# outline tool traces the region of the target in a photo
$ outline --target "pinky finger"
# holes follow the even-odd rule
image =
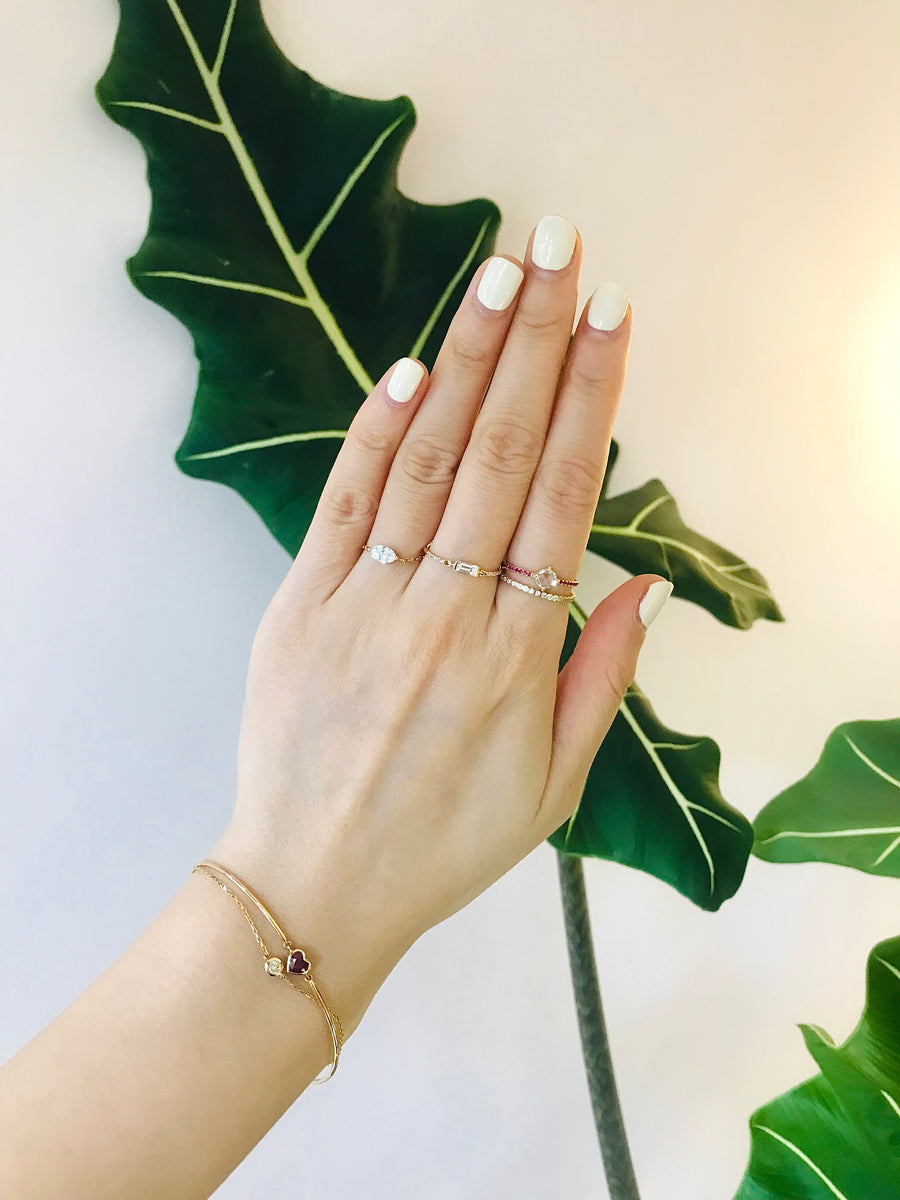
[[[307,534],[284,584],[287,590],[302,589],[306,599],[321,602],[337,588],[357,561],[374,523],[381,497],[394,457],[426,389],[427,370],[419,360],[404,358],[395,363],[382,377],[356,413],[324,487]]]

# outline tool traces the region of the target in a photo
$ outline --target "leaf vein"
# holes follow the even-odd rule
[[[234,18],[237,0],[231,0],[221,35],[216,57],[212,70],[213,79],[218,83],[229,41]]]
[[[758,1124],[751,1127],[765,1132],[786,1146],[807,1165],[808,1165],[829,1189],[838,1200],[847,1200],[847,1198],[828,1177],[802,1150],[789,1140],[768,1127]]]
[[[142,109],[195,125],[210,131],[225,133],[220,124],[182,111],[143,101],[110,101],[111,106],[125,107]]]
[[[303,296],[243,281],[231,280],[172,270],[157,270],[140,272],[143,277],[172,278],[207,286],[240,291],[262,295],[289,303],[299,307],[310,308],[310,301]]]
[[[619,709],[629,724],[659,773],[676,803],[681,810],[686,821],[693,834],[706,861],[710,878],[710,896],[714,896],[715,886],[715,865],[707,844],[691,811],[691,803],[677,786],[654,749],[652,744],[641,729],[635,717],[629,710],[626,697],[620,704]]]
[[[704,567],[710,569],[710,575],[715,582],[719,582],[713,572],[719,573],[719,566],[713,559],[686,543],[682,542],[675,538],[660,534],[648,533],[629,527],[595,525],[591,527],[591,533],[606,534],[615,537],[629,537],[657,542],[661,548],[667,545],[672,546],[695,558]],[[775,600],[768,588],[747,580],[734,580],[743,587]]]
[[[843,734],[846,740],[854,752],[872,771],[896,787],[900,789],[900,781],[881,768],[868,757],[856,744],[849,735]]]
[[[347,430],[315,430],[276,436],[270,438],[235,444],[212,451],[203,452],[185,456],[182,461],[195,461],[219,458],[245,452],[269,448],[276,446],[315,440],[335,438],[340,439],[346,437]]]
[[[321,296],[304,263],[299,262],[288,235],[262,182],[252,157],[243,141],[219,86],[201,53],[198,44],[177,0],[165,0],[189,50],[221,124],[223,132],[230,145],[247,184],[276,243],[309,302],[311,308],[345,366],[364,392],[369,393],[374,387],[374,383],[357,357],[336,320]]]
[[[435,325],[447,303],[465,272],[471,263],[490,223],[491,219],[489,216],[484,222],[467,254],[445,289],[409,352],[409,357],[414,358],[419,357]]]

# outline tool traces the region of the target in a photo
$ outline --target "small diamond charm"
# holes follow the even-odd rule
[[[280,958],[272,956],[268,958],[265,963],[265,969],[268,975],[273,976],[277,976],[282,974],[284,970],[284,963]]]
[[[454,564],[454,570],[458,572],[462,572],[474,577],[478,577],[480,568],[477,564],[466,563],[461,561],[456,561]]]
[[[533,578],[540,588],[544,589],[558,586],[560,582],[558,575],[551,566],[547,566],[533,573]]]
[[[395,562],[398,557],[397,553],[390,547],[385,545],[376,545],[369,549],[370,555],[378,562],[384,564],[389,564]]]

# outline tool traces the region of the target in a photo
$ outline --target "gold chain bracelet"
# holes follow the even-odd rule
[[[203,873],[232,898],[248,923],[263,954],[265,971],[271,977],[282,980],[302,995],[316,1003],[327,1021],[333,1044],[333,1059],[329,1073],[312,1081],[320,1084],[330,1079],[336,1071],[343,1043],[343,1031],[339,1018],[328,1008],[312,975],[310,961],[303,950],[294,946],[269,910],[245,884],[219,864],[209,861],[204,861],[194,866],[192,873]],[[238,887],[256,906],[275,931],[283,944],[284,958],[271,954],[252,917],[240,897],[213,872],[218,872]],[[311,989],[309,993],[293,984],[294,978],[301,980]]]

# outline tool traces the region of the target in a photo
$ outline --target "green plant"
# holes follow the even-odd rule
[[[442,206],[422,205],[396,188],[397,163],[416,119],[411,100],[374,101],[342,94],[313,80],[283,57],[263,23],[258,0],[120,0],[121,19],[113,55],[97,93],[108,116],[140,138],[147,155],[152,207],[146,239],[128,265],[134,285],[181,320],[192,333],[200,371],[193,412],[175,461],[186,474],[227,484],[245,497],[289,554],[297,551],[349,420],[376,378],[401,354],[433,362],[453,312],[476,267],[492,251],[501,214],[486,198]],[[593,965],[587,909],[579,901],[582,856],[610,859],[652,874],[706,910],[715,910],[739,888],[753,843],[752,826],[722,795],[718,784],[719,748],[711,738],[672,731],[660,721],[640,687],[630,686],[590,773],[578,810],[550,839],[558,850],[576,992],[593,998],[579,1010],[601,1143],[615,1198],[636,1196],[596,989],[588,986]],[[784,620],[766,581],[754,567],[684,524],[672,495],[658,478],[630,492],[609,496],[614,447],[590,538],[589,550],[634,573],[655,572],[674,580],[676,594],[734,628],[749,629],[756,619]],[[573,603],[563,659],[571,653],[586,614]]]
[[[877,944],[868,957],[866,1006],[859,1025],[839,1048],[823,1030],[811,1025],[800,1026],[807,1046],[820,1069],[820,1074],[759,1109],[751,1118],[751,1159],[735,1200],[895,1200],[900,1194],[900,937]],[[775,862],[824,861],[882,875],[900,876],[900,720],[861,720],[841,725],[831,733],[817,763],[807,775],[772,799],[756,817],[754,855]]]

